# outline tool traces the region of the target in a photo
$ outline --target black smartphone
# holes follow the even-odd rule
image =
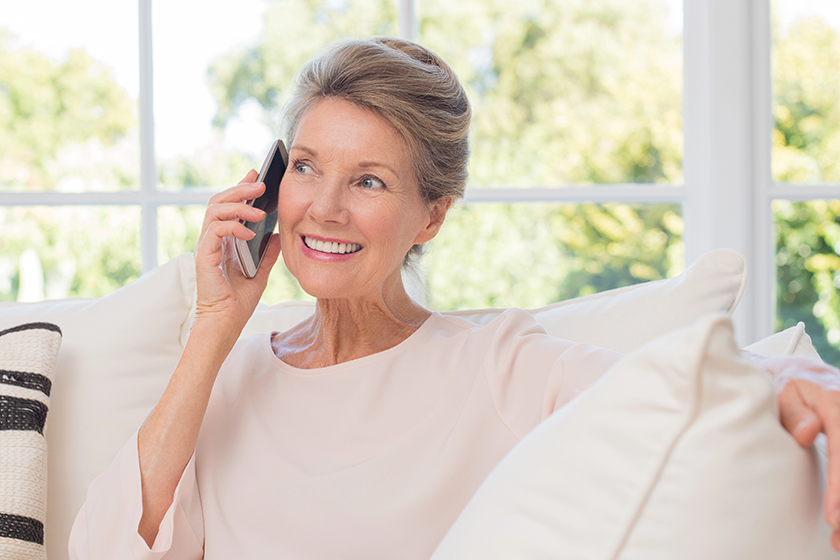
[[[265,192],[257,198],[246,203],[265,211],[265,216],[261,221],[255,222],[242,221],[242,223],[256,234],[253,239],[246,241],[234,238],[237,256],[245,276],[251,279],[255,276],[266,249],[271,236],[275,229],[278,218],[278,202],[279,186],[288,164],[288,155],[282,140],[276,140],[272,145],[264,161],[258,177],[257,182],[263,182],[266,187]]]

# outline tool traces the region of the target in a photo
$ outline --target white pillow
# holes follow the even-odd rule
[[[53,376],[61,340],[61,331],[53,324],[40,322],[24,324],[0,331],[0,557],[19,560],[33,560],[46,558],[44,546],[44,527],[47,497],[47,445],[45,437]]]
[[[805,324],[800,321],[797,325],[758,341],[744,348],[744,350],[758,354],[773,357],[787,355],[798,355],[800,356],[821,359],[813,345],[810,337],[805,331]]]
[[[830,532],[822,516],[819,468],[813,453],[799,447],[777,420],[774,389],[768,375],[743,361],[733,339],[731,321],[719,313],[654,340],[618,363],[588,390],[544,421],[509,453],[485,481],[432,556],[432,560],[474,560],[554,558],[645,560],[756,560],[837,558],[829,543]]]
[[[106,297],[95,299],[74,299],[21,304],[0,304],[0,330],[23,322],[44,321],[58,324],[64,335],[51,397],[50,428],[47,434],[49,479],[46,533],[47,555],[52,560],[64,560],[68,557],[67,542],[72,523],[85,499],[87,487],[94,478],[106,470],[116,454],[143,421],[157,401],[178,361],[186,338],[195,287],[192,255],[182,255]]]
[[[705,313],[721,311],[731,314],[742,296],[748,274],[748,265],[743,256],[733,250],[723,249],[708,253],[693,263],[680,276],[612,290],[560,302],[530,311],[550,335],[575,342],[583,342],[612,349],[621,353],[628,353],[657,336],[690,324]],[[312,314],[315,302],[291,302],[257,309],[243,332],[243,336],[276,330],[285,330]],[[486,309],[443,312],[447,315],[458,316],[479,324],[487,324],[504,310]]]

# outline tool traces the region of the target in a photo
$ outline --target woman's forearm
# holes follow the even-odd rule
[[[141,478],[143,511],[138,531],[150,547],[154,542],[162,519],[171,505],[176,487],[193,453],[215,379],[221,366],[234,344],[239,330],[226,328],[208,321],[196,320],[180,361],[159,401],[138,432],[138,450]]]

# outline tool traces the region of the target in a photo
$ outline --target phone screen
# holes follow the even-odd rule
[[[247,242],[248,248],[254,263],[257,267],[264,252],[277,223],[278,215],[278,198],[279,186],[287,165],[287,161],[283,145],[278,141],[273,153],[269,154],[270,162],[267,169],[264,169],[264,176],[257,180],[264,183],[266,187],[265,192],[253,202],[253,206],[262,210],[266,213],[264,219],[258,222],[244,222],[245,226],[255,232],[255,237]]]

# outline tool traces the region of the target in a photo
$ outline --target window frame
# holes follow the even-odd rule
[[[840,183],[790,184],[774,182],[771,169],[772,102],[770,0],[693,0],[684,2],[683,163],[684,185],[634,184],[524,188],[466,188],[465,204],[494,202],[645,203],[680,203],[685,221],[684,243],[687,264],[710,250],[727,247],[736,249],[746,257],[752,270],[744,296],[734,316],[737,341],[743,345],[772,334],[776,305],[775,244],[771,204],[774,199],[801,201],[840,197]],[[196,188],[181,192],[157,190],[154,131],[152,13],[152,0],[138,0],[139,64],[140,189],[134,191],[77,193],[0,193],[0,206],[26,206],[111,205],[140,207],[142,271],[146,272],[157,266],[157,209],[165,205],[205,205],[213,192]],[[401,37],[416,39],[418,26],[414,0],[397,0],[398,27]]]

